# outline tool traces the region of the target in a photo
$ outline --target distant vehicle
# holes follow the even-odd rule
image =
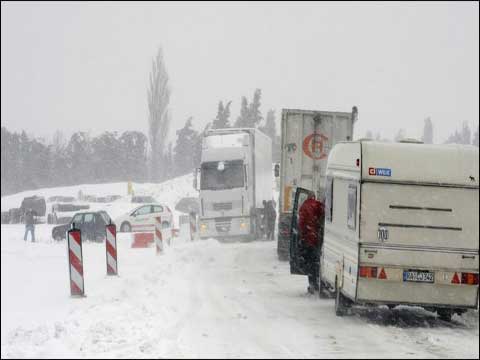
[[[22,213],[23,215],[22,209],[18,208],[12,208],[8,210],[9,215],[8,217],[10,225],[11,224],[16,224],[21,223],[22,217]]]
[[[208,238],[253,240],[262,237],[261,223],[261,216],[263,209],[263,201],[272,200],[272,140],[256,128],[228,128],[207,131],[203,137],[201,159],[201,167],[197,169],[194,178],[194,186],[199,192],[199,236],[204,239]],[[201,182],[197,180],[199,174]]]
[[[341,112],[306,110],[290,109],[282,109],[281,128],[281,162],[278,170],[275,170],[275,176],[279,175],[280,179],[279,198],[279,209],[277,253],[280,261],[289,260],[289,240],[292,218],[293,197],[298,186],[314,192],[319,200],[324,197],[325,172],[329,153],[336,143],[343,141],[351,141],[353,137],[353,128],[358,116],[357,108],[353,107],[351,112]]]
[[[57,202],[68,203],[73,202],[75,201],[75,197],[71,196],[52,196],[48,198],[49,203],[50,202]]]
[[[23,215],[30,207],[36,214],[36,216],[45,216],[46,212],[46,202],[44,197],[36,196],[37,195],[29,197],[25,197],[22,202],[20,207],[22,214]]]
[[[335,312],[341,317],[351,305],[415,305],[436,312],[441,319],[449,321],[454,313],[461,314],[469,308],[478,308],[479,284],[479,149],[470,145],[428,145],[413,143],[387,143],[369,141],[339,142],[330,152],[326,173],[326,189],[324,239],[319,268],[320,287],[335,290]],[[301,267],[301,258],[294,245],[298,242],[296,213],[310,190],[297,188],[292,226],[291,271]]]
[[[173,216],[171,211],[168,206],[156,203],[139,206],[126,214],[117,218],[115,222],[119,228],[119,232],[146,231],[153,231],[155,224],[155,217],[161,216],[162,228],[168,228],[173,226]]]
[[[154,203],[157,201],[151,196],[144,196],[134,195],[136,196],[132,196],[132,198],[131,202],[134,203]]]
[[[82,240],[89,240],[99,242],[105,241],[105,226],[111,222],[111,218],[103,209],[102,211],[92,212],[82,212],[76,213],[68,223],[54,227],[52,230],[52,238],[57,241],[66,239],[66,231],[72,228],[72,223],[74,223],[76,228],[81,230],[82,236]]]

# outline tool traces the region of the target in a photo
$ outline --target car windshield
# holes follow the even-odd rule
[[[243,187],[244,185],[244,171],[243,160],[230,160],[232,161],[210,162],[206,162],[201,165],[201,190],[219,190]]]
[[[83,214],[78,214],[74,216],[72,220],[72,223],[82,223],[82,218]]]
[[[110,222],[110,218],[106,212],[101,211],[100,213],[99,211],[99,213],[104,220],[106,224],[109,224]]]

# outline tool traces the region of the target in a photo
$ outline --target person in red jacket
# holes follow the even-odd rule
[[[316,199],[314,193],[311,193],[299,209],[299,228],[301,243],[302,243],[301,252],[305,260],[307,274],[309,283],[308,290],[309,294],[319,290],[318,283],[319,251],[321,247],[323,239],[324,204]]]

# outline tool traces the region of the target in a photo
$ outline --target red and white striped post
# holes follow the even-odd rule
[[[163,242],[161,230],[161,217],[155,217],[155,219],[154,240],[156,245],[156,253],[157,255],[162,253],[163,251]]]
[[[117,253],[116,230],[116,225],[111,223],[106,226],[106,257],[107,275],[118,275],[117,260]]]
[[[67,232],[69,260],[70,285],[71,295],[73,297],[81,297],[85,296],[84,287],[83,260],[82,249],[81,231],[75,228],[73,223],[73,228]]]

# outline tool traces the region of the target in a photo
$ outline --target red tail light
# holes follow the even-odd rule
[[[371,278],[377,278],[377,267],[373,267],[361,266],[359,269],[359,271],[360,277]]]
[[[387,279],[386,272],[385,274],[384,268],[382,268],[379,274],[378,278],[381,279]]]
[[[473,285],[478,285],[479,283],[479,274],[473,273],[462,273],[461,278],[461,282],[462,284]]]
[[[455,273],[452,279],[451,283],[454,284],[460,284],[460,281],[457,273],[455,271]]]

